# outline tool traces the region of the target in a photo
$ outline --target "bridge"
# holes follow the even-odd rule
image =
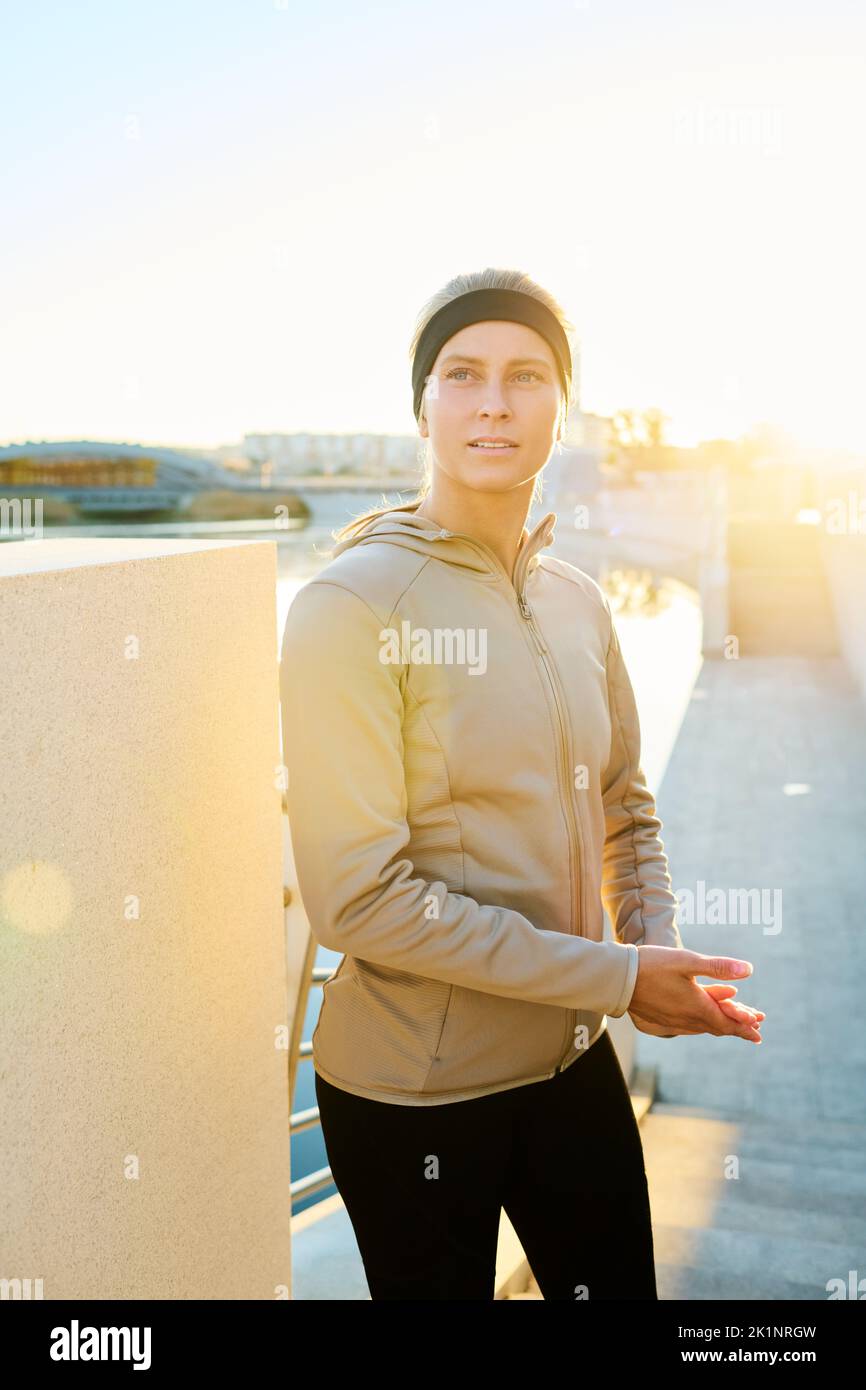
[[[166,510],[185,510],[200,491],[238,486],[238,476],[207,456],[168,448],[84,440],[55,443],[28,442],[0,448],[0,493],[4,498],[45,496],[74,504],[82,513],[114,511],[131,513]]]
[[[556,456],[545,469],[545,510],[557,511],[556,553],[596,577],[613,566],[645,570],[656,580],[670,577],[698,591],[703,619],[703,653],[724,655],[730,638],[735,636],[740,654],[834,656],[840,653],[839,607],[846,589],[839,567],[849,538],[834,537],[825,526],[803,522],[788,506],[770,514],[750,505],[748,484],[732,494],[723,468],[636,475],[635,486],[587,485],[587,478]]]

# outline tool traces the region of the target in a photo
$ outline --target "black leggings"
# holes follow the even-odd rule
[[[469,1100],[429,1106],[393,1104],[358,1096],[333,1086],[316,1073],[315,1084],[328,1160],[355,1233],[372,1299],[493,1299],[500,1210],[505,1208],[545,1299],[657,1299],[649,1197],[641,1141],[626,1082],[607,1029],[583,1056],[552,1078]]]

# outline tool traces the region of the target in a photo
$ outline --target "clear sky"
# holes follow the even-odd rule
[[[415,315],[427,297],[457,272],[491,265],[522,267],[558,295],[579,330],[584,404],[589,411],[658,407],[670,417],[669,438],[685,445],[771,420],[807,444],[866,449],[864,410],[866,14],[861,0],[655,0],[582,0],[353,4],[346,0],[166,0],[23,4],[4,2],[0,138],[4,213],[0,230],[3,324],[0,340],[0,442],[76,438],[210,445],[237,441],[245,431],[413,432],[407,347]]]

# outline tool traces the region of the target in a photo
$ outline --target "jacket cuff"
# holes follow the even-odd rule
[[[623,943],[622,948],[627,954],[625,965],[625,976],[621,992],[615,1007],[606,1011],[609,1016],[614,1017],[622,1016],[628,1009],[637,981],[639,966],[638,946],[631,943]]]

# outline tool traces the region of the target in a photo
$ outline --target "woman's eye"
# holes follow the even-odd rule
[[[459,374],[468,374],[469,369],[465,368],[456,368],[449,370],[446,374],[446,379],[456,379]],[[517,376],[529,377],[533,377],[538,380],[542,380],[541,374],[531,369],[525,369],[517,374]]]

